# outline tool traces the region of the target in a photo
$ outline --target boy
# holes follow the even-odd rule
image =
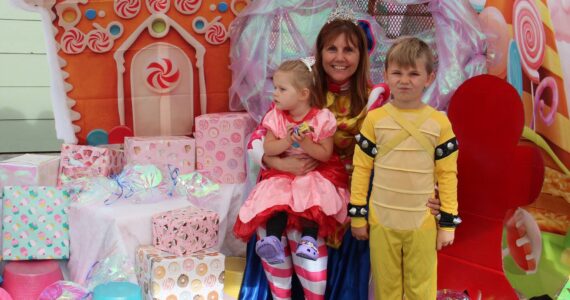
[[[385,69],[385,79],[392,93],[391,102],[376,110],[369,112],[364,121],[360,134],[356,136],[357,144],[355,151],[349,211],[353,236],[361,241],[370,237],[371,261],[377,299],[402,299],[403,293],[408,300],[436,299],[437,256],[435,251],[453,243],[455,226],[460,223],[457,210],[457,142],[449,121],[445,115],[435,110],[421,101],[423,91],[432,83],[435,77],[433,70],[433,56],[427,44],[417,38],[405,37],[393,44],[387,54]],[[438,224],[425,205],[427,199],[433,196],[436,181],[439,186],[439,196],[441,200],[441,211]],[[372,179],[372,188],[368,212],[365,207],[367,193]]]

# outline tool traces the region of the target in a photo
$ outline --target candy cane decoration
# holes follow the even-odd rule
[[[146,83],[150,89],[156,92],[161,93],[166,93],[172,91],[176,87],[179,82],[180,76],[180,71],[175,67],[170,59],[164,58],[159,61],[151,62],[147,67],[145,71],[146,73]]]
[[[559,96],[558,91],[557,84],[554,78],[549,76],[543,79],[538,86],[536,92],[534,96],[534,103],[533,122],[536,117],[537,113],[542,120],[547,126],[551,126],[554,122],[558,106]],[[552,103],[550,107],[550,111],[545,115],[545,110],[546,106],[545,101],[541,98],[545,88],[549,88],[552,92]],[[534,128],[533,123],[530,127]]]
[[[534,1],[526,0],[517,0],[513,8],[513,19],[514,37],[517,43],[517,46],[521,55],[522,68],[532,81],[536,83],[540,81],[537,69],[542,65],[545,49],[545,33],[542,21],[539,13]]]
[[[175,6],[178,11],[183,14],[188,15],[194,14],[200,7],[202,3],[202,0],[175,0]]]
[[[142,5],[140,0],[115,0],[114,3],[114,9],[116,14],[120,17],[124,19],[129,19],[133,18],[138,14],[140,10]]]
[[[112,39],[107,31],[99,30],[92,30],[87,36],[87,44],[89,49],[96,53],[104,53],[109,51],[113,47],[114,43],[114,39]]]
[[[84,50],[86,46],[85,35],[81,31],[76,28],[71,28],[65,31],[62,36],[60,44],[62,51],[68,54],[76,54],[80,53]]]
[[[155,13],[165,13],[169,10],[170,6],[170,1],[168,0],[146,0],[146,5],[149,11],[154,14]]]

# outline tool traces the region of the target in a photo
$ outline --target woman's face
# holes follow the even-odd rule
[[[343,33],[324,45],[321,55],[322,55],[322,62],[325,73],[328,75],[329,79],[336,83],[343,83],[351,77],[356,71],[360,57],[360,51],[355,45],[351,43],[344,33]]]

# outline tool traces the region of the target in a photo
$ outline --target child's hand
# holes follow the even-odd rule
[[[292,138],[294,135],[294,130],[295,126],[292,124],[288,124],[287,127],[287,131],[286,140],[290,143],[288,144],[293,144],[294,142],[293,138]]]
[[[351,227],[351,229],[353,237],[357,239],[358,240],[367,240],[369,239],[368,230],[368,226],[364,226],[366,227]]]
[[[455,232],[453,231],[448,231],[440,229],[438,229],[437,234],[436,246],[438,251],[442,249],[443,247],[452,245],[454,240],[454,236]]]

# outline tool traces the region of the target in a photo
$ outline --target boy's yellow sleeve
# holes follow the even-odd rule
[[[438,141],[438,145],[435,150],[435,171],[439,192],[439,198],[441,202],[441,206],[440,211],[454,216],[458,216],[457,184],[458,186],[457,172],[458,144],[450,122],[442,113],[442,118],[440,122],[442,125],[442,130]],[[455,226],[442,226],[440,221],[440,228],[446,230],[453,231]]]
[[[370,114],[364,119],[360,134],[356,136],[357,142],[355,148],[353,160],[354,170],[353,168],[351,187],[351,194],[349,210],[350,215],[351,210],[360,211],[367,203],[368,192],[374,161],[374,157],[376,153],[376,140],[373,126],[374,122]],[[351,227],[364,227],[367,223],[365,217],[359,217],[351,216]]]

